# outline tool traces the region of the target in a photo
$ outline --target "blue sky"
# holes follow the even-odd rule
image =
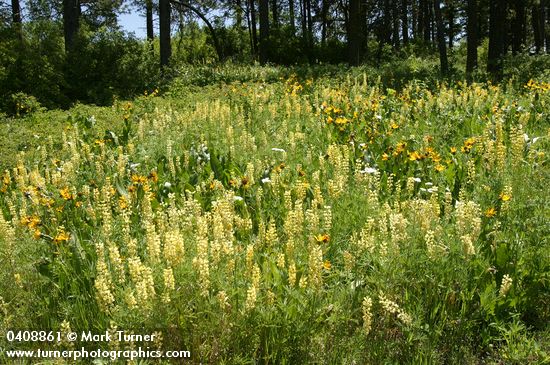
[[[146,22],[145,17],[140,15],[135,9],[131,9],[131,13],[125,14],[120,15],[118,19],[119,23],[123,29],[129,32],[134,32],[137,37],[142,38],[146,38]]]

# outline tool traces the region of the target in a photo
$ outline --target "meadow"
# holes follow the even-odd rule
[[[91,331],[95,333],[131,331],[136,334],[158,334],[151,348],[191,351],[193,364],[550,364],[550,150],[550,84],[542,80],[501,84],[411,81],[393,88],[367,73],[303,76],[258,67],[248,81],[189,87],[176,84],[165,90],[150,90],[132,101],[116,101],[112,107],[77,106],[67,111],[38,110],[0,122],[0,334],[12,330]],[[0,348],[69,349],[79,347],[114,349],[135,348],[139,342],[80,343],[14,343],[1,336]],[[0,352],[0,363],[13,362]]]

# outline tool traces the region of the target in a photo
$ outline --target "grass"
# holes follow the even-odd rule
[[[188,87],[186,82],[177,82],[162,96],[148,95],[107,108],[80,105],[68,111],[44,111],[8,121],[0,135],[3,176],[0,188],[0,253],[5,264],[0,270],[1,330],[91,331],[98,334],[118,329],[141,334],[162,333],[162,342],[140,344],[165,350],[182,349],[192,351],[191,363],[448,363],[452,364],[549,363],[550,227],[548,154],[550,126],[547,110],[550,99],[549,85],[538,81],[527,85],[443,84],[427,86],[414,80],[395,90],[362,73],[274,77],[266,81],[240,80],[248,71],[239,69],[231,83]],[[87,343],[41,343],[44,348],[129,348],[132,343]],[[33,348],[32,344],[11,344],[2,336],[1,348]],[[272,69],[250,70],[251,74],[271,74]]]

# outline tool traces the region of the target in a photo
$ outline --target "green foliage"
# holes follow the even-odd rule
[[[156,55],[147,44],[121,32],[103,28],[93,32],[82,28],[73,52],[65,54],[60,25],[49,21],[37,21],[30,23],[26,23],[24,29],[25,38],[22,45],[9,28],[0,29],[0,90],[1,97],[0,109],[15,115],[17,111],[10,95],[22,92],[35,98],[42,105],[48,108],[60,107],[65,108],[77,101],[102,105],[111,105],[115,98],[125,98],[151,90],[159,85],[160,79]]]
[[[67,93],[72,100],[101,105],[111,105],[115,97],[124,98],[143,93],[143,91],[156,87],[159,81],[158,77],[159,73],[155,56],[148,45],[120,32],[116,32],[109,29],[103,28],[96,32],[89,32],[82,30],[74,50],[67,55],[67,65],[65,71],[66,79],[71,80],[68,84]]]
[[[163,349],[190,349],[194,363],[447,363],[451,364],[546,363],[550,349],[548,343],[550,264],[548,212],[548,124],[544,112],[550,100],[548,85],[540,82],[524,85],[444,84],[429,79],[429,62],[410,56],[408,62],[370,74],[369,68],[311,67],[191,67],[158,98],[156,90],[129,102],[116,101],[111,108],[78,105],[67,112],[41,110],[7,121],[0,135],[0,160],[11,173],[0,175],[0,215],[8,223],[0,224],[0,253],[5,264],[0,271],[2,325],[58,329],[66,319],[73,330],[133,329],[142,333],[163,332]],[[155,295],[143,297],[143,286],[150,277]],[[150,244],[159,238],[161,257],[154,259]],[[170,258],[169,245],[181,243],[185,250]],[[172,290],[164,279],[169,267],[176,282]],[[199,258],[208,260],[208,286]],[[12,227],[20,240],[10,241],[6,228]],[[370,318],[363,312],[366,297],[371,299]],[[115,302],[102,303],[105,286]],[[408,72],[413,73],[409,82],[395,79]],[[330,226],[324,213],[331,206]],[[170,241],[174,230],[181,235]]]
[[[29,113],[33,113],[38,111],[41,109],[41,105],[34,96],[30,95],[30,96],[22,92],[11,95],[12,103],[10,110],[13,113],[18,117],[25,114]]]

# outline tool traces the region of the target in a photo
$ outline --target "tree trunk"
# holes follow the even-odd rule
[[[517,0],[513,3],[514,7],[515,15],[512,21],[512,33],[511,31],[512,39],[512,52],[514,55],[522,51],[522,48],[525,41],[525,0]]]
[[[445,39],[444,34],[444,27],[441,13],[440,4],[440,0],[434,0],[434,10],[436,22],[437,32],[436,31],[437,37],[437,41],[440,59],[441,73],[444,75],[448,74],[449,69],[448,67],[448,63],[446,47]]]
[[[159,12],[160,34],[160,63],[162,67],[168,66],[171,55],[171,33],[170,29],[171,17],[171,6],[169,0],[159,0]]]
[[[279,16],[277,0],[271,0],[272,12],[272,18],[273,24],[272,24],[274,29],[277,29],[279,26]]]
[[[17,25],[17,26],[21,25],[22,21],[21,14],[21,9],[20,5],[19,0],[13,0],[11,1],[12,11],[12,21],[13,25]]]
[[[478,23],[477,19],[478,15],[477,6],[477,0],[468,0],[467,3],[467,53],[466,72],[469,76],[477,66],[478,58],[477,52],[478,40]]]
[[[403,45],[407,45],[409,41],[409,34],[408,13],[408,0],[402,0],[401,8],[402,24],[402,31]]]
[[[361,0],[350,0],[349,5],[349,16],[348,39],[348,61],[350,65],[358,65],[360,62],[361,38],[361,27],[360,22]]]
[[[268,59],[269,45],[268,46],[269,38],[269,0],[260,0],[259,3],[260,31],[259,46],[260,62],[262,65],[267,63]]]
[[[79,27],[80,5],[79,0],[63,0],[63,17],[64,33],[65,49],[68,53],[73,47],[75,38],[78,32]]]
[[[12,20],[13,26],[17,34],[18,39],[22,42],[23,41],[22,26],[21,9],[20,5],[19,0],[13,0],[11,1],[12,7]]]
[[[258,39],[257,24],[256,9],[255,0],[249,0],[248,3],[250,8],[250,12],[251,30],[252,36],[251,40],[253,45],[252,50],[253,54],[256,55],[258,54]]]
[[[313,22],[311,8],[311,0],[305,0],[306,8],[307,24],[308,30],[307,34],[308,40],[308,57],[311,63],[313,61],[312,58],[313,52],[312,54],[314,42],[313,41]]]
[[[370,5],[368,0],[361,0],[361,6],[360,19],[361,29],[360,34],[361,32],[360,46],[361,57],[363,60],[367,54],[368,56],[368,50],[369,28],[369,21],[368,10]]]
[[[146,3],[146,22],[147,40],[152,41],[154,40],[154,34],[153,13],[153,4],[152,0],[147,0]]]
[[[487,66],[487,71],[492,75],[494,79],[499,80],[501,79],[503,70],[502,57],[504,53],[504,34],[506,14],[506,0],[492,0],[490,3],[489,36],[489,42]]]
[[[307,43],[308,39],[307,34],[306,10],[305,0],[300,0],[300,16],[301,24],[302,36],[303,40],[307,48]]]
[[[294,0],[288,0],[289,12],[289,18],[291,31],[294,36],[296,32],[295,19],[295,4]]]

